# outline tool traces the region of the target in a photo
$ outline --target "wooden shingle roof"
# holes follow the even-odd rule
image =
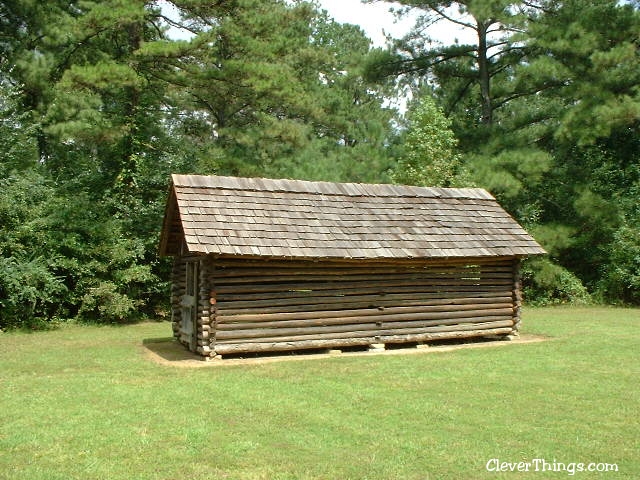
[[[178,255],[183,239],[187,252],[225,256],[336,259],[389,259],[524,256],[546,253],[511,216],[507,214],[486,190],[475,188],[428,188],[408,186],[318,182],[190,175],[173,175],[160,244],[160,255]]]

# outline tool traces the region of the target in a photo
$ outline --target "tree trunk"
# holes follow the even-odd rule
[[[127,133],[123,140],[121,175],[122,182],[126,187],[132,183],[136,167],[133,159],[135,154],[135,144],[134,140],[137,133],[137,113],[140,101],[140,92],[139,87],[135,85],[125,87],[126,99],[124,109],[124,121],[127,128]],[[142,38],[141,35],[142,26],[138,23],[133,23],[128,26],[127,30],[129,46],[129,55],[133,56],[134,52],[140,48]]]
[[[490,87],[490,80],[489,63],[487,51],[487,29],[492,24],[491,20],[485,22],[477,21],[478,45],[478,68],[481,97],[481,123],[484,125],[491,125],[493,120],[492,115],[492,105]]]

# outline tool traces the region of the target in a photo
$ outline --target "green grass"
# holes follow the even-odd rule
[[[607,474],[576,473],[574,478],[640,478],[639,437],[640,310],[605,308],[525,309],[524,332],[553,336],[548,342],[410,355],[347,357],[190,369],[154,364],[143,354],[142,340],[170,336],[168,323],[148,323],[122,327],[68,326],[47,333],[0,333],[0,479],[387,479],[573,478],[567,473],[495,473],[484,470],[491,457],[511,462],[541,458],[547,461],[617,463],[620,472]]]

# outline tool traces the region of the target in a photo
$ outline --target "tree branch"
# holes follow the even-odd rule
[[[457,96],[453,102],[451,102],[451,107],[446,113],[448,117],[451,113],[453,109],[457,104],[459,102],[465,97],[469,89],[475,81],[475,78],[470,78],[459,91]]]
[[[403,60],[391,63],[388,65],[396,65],[401,73],[413,73],[433,67],[446,62],[454,58],[467,57],[475,58],[476,57],[470,54],[476,50],[474,48],[468,47],[470,48],[458,51],[454,54],[440,54],[433,56],[425,56],[417,58]],[[411,64],[415,65],[414,68],[408,69],[402,69],[402,66],[407,64]],[[421,65],[417,64],[421,63]]]
[[[61,78],[62,74],[67,68],[74,53],[78,51],[84,44],[93,38],[110,29],[108,27],[104,27],[93,32],[74,44],[72,48],[67,53],[62,60],[56,66],[53,70],[54,74],[52,78],[55,82]]]
[[[161,14],[157,14],[152,16],[153,18],[157,18],[161,19],[170,25],[176,28],[186,30],[191,33],[195,35],[198,35],[198,31],[188,27],[183,24],[179,22],[177,22],[166,16]]]
[[[520,51],[525,50],[525,47],[521,47],[514,46],[507,48],[495,53],[487,58],[491,60],[498,56],[515,51],[522,50]],[[502,44],[506,44],[509,42],[505,42],[494,45],[491,46],[493,47]]]
[[[552,9],[548,9],[544,8],[541,4],[535,4],[529,1],[523,0],[521,0],[524,5],[532,9],[541,11],[546,14],[550,14],[554,12],[554,10]]]
[[[495,103],[493,108],[496,109],[500,108],[509,102],[518,98],[529,96],[548,90],[552,88],[564,85],[560,82],[555,83],[555,82],[543,86],[539,88],[537,88],[527,91],[515,93],[505,98],[499,102]]]
[[[460,20],[457,20],[450,16],[444,13],[444,11],[438,9],[438,8],[434,6],[430,6],[427,8],[429,8],[442,18],[452,23],[462,26],[466,28],[470,28],[474,30],[477,30],[476,26],[472,24],[464,22]]]
[[[526,31],[527,30],[520,29],[513,27],[506,26],[503,24],[499,24],[499,26],[493,29],[487,29],[487,33],[503,32],[518,33],[525,33]]]

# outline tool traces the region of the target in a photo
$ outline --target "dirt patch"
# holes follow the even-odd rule
[[[244,355],[240,357],[204,360],[201,356],[188,351],[185,347],[171,337],[144,339],[142,346],[146,357],[157,364],[186,368],[198,368],[215,366],[257,364],[285,361],[295,361],[324,358],[382,355],[400,355],[423,354],[442,352],[464,349],[498,347],[516,344],[535,343],[542,342],[550,338],[538,335],[523,334],[508,341],[500,339],[488,339],[484,338],[462,341],[443,341],[417,347],[413,345],[402,346],[396,345],[385,350],[361,351],[346,351],[280,352],[256,355]]]

